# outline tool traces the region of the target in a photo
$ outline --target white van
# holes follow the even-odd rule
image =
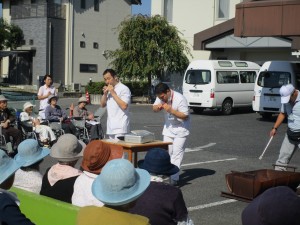
[[[279,90],[282,85],[292,83],[296,88],[300,87],[299,83],[300,81],[300,62],[280,61],[268,61],[263,64],[258,75],[255,83],[253,100],[252,105],[253,110],[261,114],[264,119],[271,118],[272,114],[280,112],[281,104]]]
[[[183,80],[183,88],[182,86],[183,94],[187,100],[190,108],[196,113],[201,113],[206,108],[217,108],[222,110],[223,114],[228,115],[232,113],[234,107],[242,107],[246,106],[251,107],[255,80],[261,66],[253,62],[245,61],[217,60],[197,60],[192,62],[191,62],[186,71]]]

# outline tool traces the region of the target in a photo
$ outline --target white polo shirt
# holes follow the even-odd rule
[[[126,110],[122,110],[113,98],[110,93],[108,93],[107,100],[107,116],[108,114],[107,123],[107,133],[108,135],[129,133],[130,129],[129,124],[130,121],[129,116],[129,106],[131,99],[131,93],[128,87],[123,84],[120,81],[115,87],[114,85],[114,89],[117,95],[120,99],[128,104],[128,106]]]
[[[165,122],[162,134],[165,136],[172,137],[184,137],[189,135],[190,119],[184,120],[178,118],[172,115],[171,115],[164,110],[163,109],[164,113]],[[185,115],[189,115],[189,110],[187,101],[185,97],[181,94],[172,90],[171,91],[171,96],[168,102],[168,104],[172,104],[173,105],[171,107],[175,110],[185,114]],[[164,102],[162,101],[157,97],[153,105],[164,104]]]
[[[54,86],[46,87],[46,85],[44,85],[40,87],[38,92],[38,96],[42,96],[47,95],[50,90],[51,94],[56,96],[56,94],[57,96],[56,89]],[[44,98],[46,99],[40,100],[40,105],[39,109],[40,109],[39,115],[40,115],[42,119],[45,119],[45,109],[48,105],[48,98]]]

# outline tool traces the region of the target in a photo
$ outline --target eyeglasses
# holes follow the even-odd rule
[[[7,103],[6,99],[5,101],[0,101],[0,103]]]

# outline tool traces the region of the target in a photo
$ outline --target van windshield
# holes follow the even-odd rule
[[[279,88],[283,85],[291,83],[291,74],[287,72],[271,71],[267,71],[265,72],[261,72],[259,75],[257,82],[258,85],[262,87],[275,88]]]
[[[208,70],[189,70],[186,72],[185,81],[188,84],[207,84],[211,82],[211,72]]]

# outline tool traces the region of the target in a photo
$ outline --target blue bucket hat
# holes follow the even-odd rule
[[[300,217],[300,212],[299,214],[300,206],[300,199],[294,191],[290,188],[286,186],[278,186],[267,190],[257,197],[246,207],[242,213],[242,224],[245,225],[299,225]]]
[[[102,202],[107,205],[115,205],[113,206],[123,205],[131,202],[135,200],[144,193],[150,183],[150,175],[147,171],[140,169],[135,169],[129,161],[125,159],[115,159],[108,162],[103,168],[101,173],[97,176],[92,185],[92,192],[95,197]]]
[[[165,175],[169,176],[175,174],[179,171],[179,169],[176,165],[172,164],[171,165],[171,161],[169,153],[165,149],[159,148],[151,148],[147,153],[144,160],[139,160],[138,163],[138,167],[146,170],[150,173],[158,175]]]
[[[41,160],[47,156],[50,152],[49,148],[44,148],[39,146],[38,141],[34,139],[26,139],[19,144],[18,148],[18,152],[14,158],[18,164],[22,164],[24,168],[25,167],[29,166]]]
[[[15,173],[15,171],[19,169],[19,168],[24,165],[20,165],[12,159],[1,149],[0,150],[0,184],[1,184],[8,178]]]

